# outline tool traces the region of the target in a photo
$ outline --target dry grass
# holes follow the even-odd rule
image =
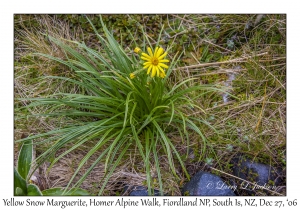
[[[228,102],[224,103],[222,93],[212,93],[202,98],[198,103],[202,110],[187,111],[186,115],[192,115],[206,120],[219,131],[219,136],[206,126],[201,125],[210,144],[205,154],[199,154],[199,150],[203,145],[196,136],[190,139],[190,146],[195,153],[189,153],[184,162],[191,176],[200,170],[218,172],[223,178],[228,180],[232,178],[230,164],[231,159],[238,154],[245,154],[253,160],[281,168],[285,172],[286,158],[286,85],[285,76],[286,72],[285,39],[285,16],[267,15],[266,21],[260,22],[254,15],[250,17],[245,15],[168,15],[169,23],[175,29],[171,22],[178,19],[179,23],[178,27],[183,26],[187,30],[194,29],[200,27],[204,29],[204,38],[198,33],[199,42],[190,42],[195,52],[191,53],[188,63],[181,64],[175,71],[170,86],[183,78],[194,77],[199,84],[216,84],[225,87],[230,75],[234,73],[235,77],[227,87],[229,91],[236,98],[230,97]],[[40,15],[42,16],[29,16],[39,23],[39,27],[24,26],[24,16],[14,25],[19,26],[15,38],[15,98],[26,98],[43,96],[52,93],[66,91],[73,93],[80,91],[74,86],[50,79],[39,80],[40,76],[55,75],[72,76],[72,72],[52,61],[32,57],[32,53],[38,52],[60,57],[66,56],[61,50],[47,40],[42,33],[48,33],[55,37],[72,40],[79,40],[79,35],[85,33],[79,28],[71,31],[68,24],[54,16]],[[140,157],[136,156],[135,148],[131,148],[131,152],[114,172],[107,185],[104,195],[122,195],[125,186],[145,185],[146,177],[143,164]],[[85,156],[86,151],[82,148],[69,154],[57,162],[47,174],[47,163],[39,171],[41,181],[38,185],[42,188],[47,188],[67,185],[81,159]],[[64,125],[74,123],[71,119],[64,117],[52,119],[38,118],[26,118],[27,115],[41,113],[42,109],[32,109],[25,112],[15,112],[15,139],[19,139],[23,133],[38,133],[51,130]],[[99,163],[81,186],[92,194],[98,193],[104,173],[104,163]],[[177,172],[182,181],[176,181],[172,174],[163,173],[162,178],[167,187],[168,195],[181,195],[180,189],[186,181],[181,170]],[[236,49],[231,49],[210,37],[210,32],[216,25],[220,26],[220,40],[228,38],[235,34],[246,34],[238,36],[247,39],[236,41],[240,46]],[[205,62],[199,60],[202,55],[200,48],[205,44],[228,58],[224,60]],[[175,131],[170,137],[181,155],[186,155],[187,149]],[[268,43],[268,38],[272,41],[273,31],[277,32],[281,35],[282,39],[278,44]],[[76,181],[96,158],[96,153],[78,174]],[[160,156],[160,163],[164,169],[169,169],[167,157]],[[181,32],[176,32],[171,38],[175,44],[180,38]],[[250,33],[244,28],[249,22],[253,22],[253,28]],[[210,169],[204,158],[210,158],[214,160]],[[156,170],[153,164],[150,171],[154,179],[157,175]],[[22,104],[16,100],[15,107],[21,107],[27,105],[26,101]],[[46,147],[41,146],[37,148],[37,155]],[[285,194],[284,182],[279,193]],[[159,184],[154,182],[153,188],[157,188]],[[213,21],[206,20],[211,17]],[[202,155],[203,159],[197,160]]]

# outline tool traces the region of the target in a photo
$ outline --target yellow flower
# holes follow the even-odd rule
[[[170,61],[166,59],[164,59],[167,54],[167,52],[163,53],[164,52],[163,48],[159,47],[155,47],[154,54],[149,46],[147,49],[148,53],[149,54],[143,53],[142,54],[141,59],[145,60],[143,69],[148,69],[147,72],[149,75],[152,69],[151,77],[154,77],[155,75],[158,77],[164,78],[166,76],[165,72],[163,68],[167,68],[169,67],[165,64],[163,64]]]
[[[135,74],[134,73],[130,73],[129,77],[130,75],[130,79],[131,79],[135,78]]]
[[[134,50],[134,52],[138,54],[141,50],[139,47],[136,47]]]

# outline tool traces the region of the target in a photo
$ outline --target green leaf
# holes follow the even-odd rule
[[[25,179],[22,178],[15,168],[14,169],[14,195],[21,195],[18,193],[25,194],[26,196],[27,192],[27,185]]]
[[[98,194],[99,195],[101,195],[103,192],[106,185],[109,180],[109,179],[117,166],[120,164],[122,158],[127,151],[127,150],[131,144],[132,143],[127,143],[125,147],[122,151],[117,159],[114,163],[110,168],[110,170],[108,174],[104,176],[105,180],[103,180],[101,189],[100,190]],[[121,141],[120,144],[120,146],[124,145],[125,141]],[[123,139],[126,140],[126,138]]]
[[[156,128],[161,137],[163,145],[162,143],[162,145],[166,148],[167,156],[171,170],[173,172],[174,176],[179,179],[178,174],[177,176],[176,171],[174,165],[172,154],[170,146],[170,141],[166,135],[166,133],[164,132],[156,121],[157,120],[153,120],[153,124]]]
[[[163,196],[163,187],[161,174],[160,170],[159,161],[158,155],[156,150],[156,146],[158,141],[158,135],[156,131],[156,140],[154,145],[153,143],[153,154],[155,162],[155,164],[157,172],[158,179],[159,183],[160,195]]]
[[[23,143],[19,154],[18,161],[18,171],[21,177],[26,180],[26,179],[31,167],[32,157],[33,149],[32,140],[28,140]]]
[[[27,196],[42,196],[42,192],[40,190],[37,185],[33,184],[29,184],[27,187]]]
[[[86,190],[80,189],[73,189],[69,191],[68,192],[63,194],[64,190],[63,188],[53,188],[49,189],[42,191],[42,194],[45,196],[56,196],[60,195],[69,196],[85,196],[90,195]]]
[[[147,181],[148,191],[148,195],[151,195],[151,186],[152,180],[150,170],[150,162],[149,158],[150,154],[149,135],[149,131],[148,129],[144,132],[145,136],[146,146],[145,145],[146,155],[145,163],[146,171]]]
[[[25,194],[21,188],[17,187],[15,191],[15,195],[18,196],[25,196]]]

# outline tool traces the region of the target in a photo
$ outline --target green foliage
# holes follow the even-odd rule
[[[18,161],[18,165],[17,170],[15,167],[14,170],[14,195],[17,196],[36,196],[49,195],[53,196],[62,195],[88,195],[90,194],[86,191],[81,189],[74,189],[70,192],[66,194],[63,194],[63,189],[61,188],[53,188],[45,190],[41,192],[38,186],[27,181],[30,179],[29,172],[31,170],[31,166],[33,155],[32,157],[33,149],[33,144],[32,140],[26,140],[28,141],[24,141],[20,150]]]
[[[28,181],[27,177],[29,173],[31,167],[32,157],[33,146],[32,145],[32,140],[27,140],[29,141],[24,141],[20,150],[18,161],[17,170],[15,167],[14,170],[14,195],[26,195],[31,194],[36,192],[36,188],[31,185],[28,189],[27,182]]]
[[[189,138],[189,130],[195,131],[200,137],[204,143],[203,152],[208,143],[206,138],[197,125],[205,122],[199,119],[186,116],[184,102],[195,108],[199,107],[191,100],[184,97],[189,93],[199,90],[213,91],[218,90],[212,87],[195,85],[185,89],[185,85],[194,79],[187,79],[175,85],[169,90],[166,85],[173,68],[178,60],[172,60],[166,78],[150,78],[142,68],[138,59],[134,56],[129,57],[117,42],[101,20],[105,38],[98,33],[92,22],[88,18],[106,54],[100,53],[88,47],[83,43],[68,41],[77,45],[80,52],[60,40],[48,36],[50,40],[61,48],[66,54],[67,60],[45,54],[35,54],[58,62],[69,67],[76,75],[78,79],[72,79],[65,77],[50,77],[67,81],[79,86],[86,90],[81,94],[57,93],[45,98],[25,98],[33,102],[27,108],[39,106],[49,106],[49,111],[40,116],[53,116],[86,117],[82,124],[65,127],[45,133],[32,136],[22,140],[32,140],[42,137],[44,143],[53,143],[37,160],[37,167],[54,155],[60,149],[72,142],[72,146],[52,161],[50,168],[62,157],[88,142],[96,142],[81,161],[63,193],[68,194],[74,189],[78,188],[93,169],[100,161],[104,161],[105,167],[105,175],[102,180],[99,195],[103,193],[107,182],[117,166],[124,160],[130,146],[137,146],[139,154],[143,161],[147,175],[148,193],[151,194],[152,178],[150,172],[151,158],[153,154],[159,181],[160,191],[163,195],[163,190],[158,153],[157,151],[158,145],[162,148],[168,159],[170,169],[175,177],[178,177],[176,172],[174,158],[178,161],[188,179],[189,175],[179,154],[166,131],[170,128],[175,128],[181,132],[185,138]],[[83,165],[87,163],[91,156],[98,150],[102,150],[101,155],[69,190],[71,184]],[[129,79],[129,73],[139,72],[133,80]],[[146,41],[151,45],[146,35],[144,35]]]
[[[21,148],[20,151],[18,161],[18,171],[21,177],[25,180],[27,180],[27,176],[29,172],[31,166],[32,160],[32,153],[33,148],[32,141],[28,141],[23,143]]]
[[[26,182],[20,175],[16,169],[14,169],[14,195],[26,195],[27,193],[27,186]]]
[[[38,187],[39,186],[37,186],[34,184],[28,184],[27,187],[27,196],[42,196],[43,194]]]
[[[237,98],[231,96],[228,103],[224,105],[222,95],[213,92],[198,97],[207,90],[198,90],[188,93],[169,104],[160,103],[167,108],[160,108],[153,112],[154,117],[158,111],[174,113],[171,123],[158,122],[162,129],[178,151],[182,162],[187,163],[189,153],[184,151],[190,144],[195,152],[192,162],[198,165],[204,164],[213,157],[212,166],[231,174],[230,159],[238,152],[247,154],[249,158],[268,164],[275,164],[285,169],[286,109],[286,60],[286,16],[267,14],[259,21],[255,21],[259,15],[204,14],[130,15],[111,15],[102,15],[102,20],[129,58],[134,70],[140,69],[140,64],[136,56],[131,54],[131,50],[138,46],[143,49],[149,45],[148,38],[153,46],[159,40],[158,44],[164,48],[168,47],[168,59],[172,59],[179,50],[177,66],[182,67],[171,72],[164,85],[163,96],[188,77],[192,79],[178,88],[175,92],[197,85],[208,84],[217,84],[224,85],[228,77],[228,72],[236,72],[236,76],[228,88]],[[65,55],[72,60],[79,61],[65,49],[65,54],[56,44],[43,34],[50,34],[54,37],[62,37],[83,42],[97,54],[101,54],[104,60],[113,66],[110,56],[105,51],[102,42],[98,40],[93,28],[84,15],[15,15],[15,97],[42,97],[59,99],[56,104],[46,104],[40,107],[30,106],[26,109],[19,109],[31,100],[15,101],[15,116],[16,139],[21,132],[42,133],[50,127],[63,129],[83,125],[105,119],[108,113],[97,113],[98,108],[90,106],[91,100],[84,97],[78,102],[78,106],[74,108],[66,104],[78,98],[60,93],[79,93],[85,96],[98,96],[77,82],[84,82],[78,72],[61,62],[54,62],[43,56],[33,56],[33,52],[49,53],[53,56],[68,62]],[[181,184],[173,180],[172,171],[168,163],[166,147],[161,146],[164,142],[160,139],[152,143],[151,131],[156,125],[151,121],[137,134],[145,156],[150,158],[150,171],[154,167],[160,169],[150,185],[154,188],[168,189],[179,196],[179,188],[185,180],[180,173]],[[84,136],[75,135],[49,155],[48,161],[53,162],[57,161],[59,148],[77,159],[78,153],[72,151],[76,149],[88,152],[101,138],[106,139],[114,130],[104,136],[102,131],[83,142]],[[81,43],[73,42],[57,39],[81,54],[103,77],[109,70],[116,83],[119,79],[111,70],[117,72],[118,68],[106,66],[95,56],[91,58]],[[186,122],[183,126],[187,129],[188,135],[176,127],[180,111],[184,117],[191,116],[200,119],[206,119],[210,125],[218,129],[218,134],[212,132],[210,127],[197,121],[196,125],[209,141],[197,137]],[[132,151],[139,152],[136,141],[128,130],[131,155],[126,152],[119,162],[129,170],[131,166],[137,173],[146,174],[146,165],[143,169],[136,162],[143,162],[143,156],[135,153],[133,166],[124,161],[132,157]],[[90,160],[101,155],[99,162],[105,163],[108,145],[119,135],[117,135],[95,149],[81,162],[79,174],[92,164]],[[140,127],[139,122],[144,123],[143,118],[136,120],[138,115],[134,112],[140,109],[140,101],[136,102],[136,90],[129,95],[127,118],[131,119],[137,131]],[[37,154],[43,153],[61,137],[54,132],[46,138],[37,138]],[[103,38],[104,32],[99,15],[87,15],[97,31]],[[139,88],[137,81],[144,82],[142,74],[137,74],[133,80],[128,79],[127,72],[123,77]],[[154,88],[158,79],[151,80],[147,78],[146,91],[150,102],[150,87]],[[113,164],[127,142],[118,147],[113,160],[114,150],[109,154]],[[125,110],[126,99],[113,101],[119,104],[116,114]],[[180,164],[175,153],[171,151],[175,169],[180,171]],[[114,94],[126,95],[131,92],[118,87]],[[98,181],[90,191],[94,194],[98,193]],[[111,93],[110,86],[106,83],[101,87]],[[66,79],[52,77],[40,78],[45,75],[62,76]],[[120,186],[109,181],[109,189]],[[43,113],[36,118],[28,116],[32,113]],[[114,195],[115,191],[105,190],[104,194]],[[113,119],[117,121],[126,116],[123,114]],[[95,128],[91,133],[86,133],[87,138],[99,128]],[[39,126],[41,119],[47,126]],[[209,143],[210,148],[206,150],[205,142]],[[103,98],[92,104],[102,103]],[[149,147],[146,152],[146,136]],[[49,96],[53,91],[60,94]],[[112,108],[106,104],[102,105],[107,109]],[[88,72],[78,66],[79,71]],[[190,66],[200,64],[196,69]],[[18,187],[16,191],[21,193],[22,189]],[[133,101],[137,104],[133,111]],[[189,174],[194,174],[189,166]],[[33,105],[39,102],[33,99]],[[187,104],[191,102],[199,107]],[[77,148],[75,143],[82,143]],[[103,169],[96,168],[97,173]],[[99,87],[90,82],[91,86]],[[96,59],[100,65],[91,59]],[[75,117],[74,110],[78,109]],[[220,66],[217,62],[224,62]],[[206,111],[205,115],[200,108]],[[147,180],[142,184],[147,185]],[[124,125],[124,119],[120,124]],[[199,170],[199,166],[193,170]],[[70,167],[74,167],[73,162]],[[237,64],[240,68],[236,69]]]

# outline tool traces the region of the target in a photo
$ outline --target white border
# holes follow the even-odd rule
[[[1,105],[1,123],[0,125],[1,135],[0,139],[1,143],[0,150],[1,172],[0,205],[3,210],[9,207],[2,208],[3,204],[3,198],[12,198],[13,168],[13,88],[13,14],[18,13],[91,13],[238,13],[287,13],[287,66],[288,70],[287,75],[287,104],[287,166],[287,197],[268,197],[267,200],[282,200],[299,198],[299,180],[297,181],[300,172],[297,154],[299,154],[299,109],[300,105],[299,100],[299,74],[300,70],[299,57],[299,26],[299,12],[296,1],[260,0],[244,1],[226,1],[222,0],[204,1],[162,1],[154,0],[144,1],[140,0],[106,1],[69,1],[55,0],[51,1],[25,0],[19,1],[4,1],[1,3],[0,22],[1,30],[0,37],[1,47],[0,51],[1,55],[0,77]],[[57,200],[68,200],[66,198]],[[34,200],[40,200],[39,197]],[[43,207],[48,209],[51,207]]]

